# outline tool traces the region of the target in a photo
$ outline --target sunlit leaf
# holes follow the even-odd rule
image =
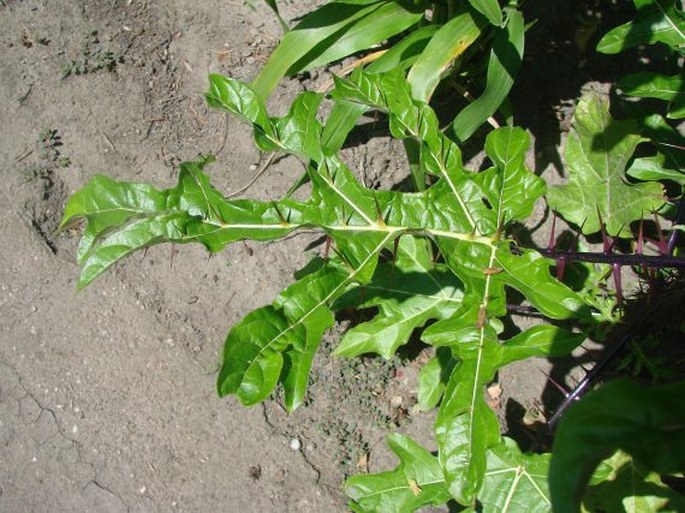
[[[630,121],[616,121],[610,117],[607,100],[596,96],[582,98],[574,115],[573,130],[568,139],[565,156],[569,172],[569,184],[551,187],[548,193],[548,203],[567,220],[582,227],[583,233],[590,234],[600,231],[600,216],[610,236],[630,236],[630,223],[663,206],[662,187],[656,183],[628,184],[625,178],[625,169],[636,147],[643,139],[636,134],[637,127]]]
[[[395,263],[378,266],[373,278],[369,283],[353,291],[353,297],[346,300],[357,308],[379,307],[379,313],[372,320],[358,325],[348,330],[335,350],[335,354],[343,356],[354,356],[364,353],[376,353],[389,359],[399,346],[406,343],[414,330],[432,319],[444,319],[450,317],[461,305],[462,290],[460,281],[443,265],[437,266],[427,262],[421,262],[415,255],[414,246],[417,242],[411,237],[403,237],[398,247],[398,257]]]
[[[406,436],[395,434],[387,436],[388,445],[400,460],[399,466],[393,471],[376,474],[353,476],[346,481],[345,491],[352,500],[349,506],[356,513],[410,513],[423,506],[444,504],[450,499],[437,458]]]
[[[488,62],[485,90],[482,95],[464,108],[454,119],[451,124],[451,132],[458,141],[465,141],[490,117],[496,112],[509,93],[519,70],[523,56],[525,29],[523,15],[516,9],[506,8],[507,20],[505,27],[500,28],[496,31]]]
[[[502,11],[499,4],[498,0],[469,0],[469,2],[474,8],[487,17],[489,22],[498,27],[502,25],[503,21]]]
[[[454,16],[437,31],[425,48],[412,67],[407,78],[412,87],[412,95],[416,100],[426,101],[430,99],[442,76],[455,59],[459,57],[474,43],[481,33],[482,21],[473,15],[467,7],[461,6]]]
[[[307,14],[300,23],[287,33],[253,83],[253,90],[263,98],[268,97],[275,86],[288,73],[293,73],[342,58],[354,52],[368,48],[402,31],[415,23],[422,17],[423,13],[409,11],[400,2],[379,0],[366,2],[330,2]]]
[[[552,513],[551,502],[547,482],[547,475],[549,463],[549,454],[522,454],[513,440],[505,437],[500,443],[489,450],[487,458],[487,469],[484,480],[482,492],[479,497],[483,513],[515,513],[520,512],[545,513]]]
[[[680,3],[676,0],[650,0],[646,1],[635,2],[639,11],[633,20],[614,29],[602,37],[597,46],[597,51],[609,54],[614,54],[641,44],[663,43],[681,51],[685,51],[685,20],[682,10],[675,6]]]

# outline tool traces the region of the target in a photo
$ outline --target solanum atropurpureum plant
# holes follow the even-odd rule
[[[259,150],[294,155],[305,163],[312,193],[302,202],[288,196],[272,202],[227,198],[211,186],[205,168],[211,157],[182,164],[177,186],[165,190],[98,176],[68,200],[61,227],[80,219],[87,221],[77,255],[82,268],[79,289],[89,284],[120,259],[152,244],[198,242],[214,253],[239,240],[272,241],[303,229],[318,229],[328,237],[331,250],[313,259],[271,304],[253,311],[231,329],[226,340],[217,385],[220,396],[234,394],[245,406],[260,403],[281,385],[289,412],[302,404],[312,362],[323,333],[333,325],[336,310],[377,307],[377,315],[347,331],[335,349],[336,356],[351,357],[371,352],[389,358],[419,329],[421,339],[441,352],[424,366],[417,381],[421,409],[439,408],[435,425],[436,456],[402,434],[389,435],[388,444],[401,461],[395,471],[351,477],[345,485],[355,512],[406,512],[456,499],[464,511],[551,511],[553,498],[558,511],[574,511],[586,480],[617,482],[629,458],[620,454],[604,462],[593,476],[597,461],[587,448],[601,447],[603,457],[618,446],[639,458],[645,452],[617,436],[592,445],[610,423],[632,420],[611,408],[600,423],[596,405],[610,397],[629,404],[630,386],[611,388],[585,410],[569,409],[570,426],[588,427],[585,418],[601,428],[574,439],[574,428],[559,427],[560,439],[576,440],[563,450],[549,482],[550,454],[523,454],[514,440],[501,435],[498,420],[483,398],[483,389],[504,365],[533,356],[553,357],[567,354],[584,341],[584,329],[597,329],[598,303],[589,293],[576,293],[552,275],[554,262],[595,259],[615,265],[681,265],[670,256],[588,254],[522,247],[510,233],[511,225],[525,221],[548,188],[524,165],[530,137],[517,127],[498,128],[486,136],[484,148],[490,167],[478,172],[465,168],[452,131],[443,132],[428,102],[434,88],[423,85],[413,67],[388,65],[390,60],[372,70],[356,69],[348,79],[337,78],[328,97],[334,104],[327,118],[319,113],[323,95],[308,91],[298,96],[285,117],[270,117],[263,105],[273,79],[260,78],[251,86],[224,76],[211,75],[207,101],[211,106],[230,111],[251,126]],[[565,157],[572,178],[566,188],[553,189],[545,198],[560,214],[589,233],[603,228],[615,236],[629,236],[628,227],[665,203],[662,187],[657,182],[632,184],[624,178],[636,145],[646,139],[633,133],[633,124],[612,120],[606,100],[590,95],[578,105]],[[407,143],[416,192],[372,190],[359,183],[338,152],[357,118],[368,110],[387,114],[391,135]],[[502,319],[507,315],[507,289],[517,289],[547,321],[504,340]],[[669,399],[651,405],[658,410],[670,407],[669,415],[637,421],[637,431],[655,427],[648,420],[661,417],[677,433],[684,419],[671,400],[679,390],[657,390]],[[405,3],[346,0],[351,10],[401,7]],[[663,481],[637,464],[630,467],[665,494]],[[671,472],[682,462],[674,457],[669,461],[648,461],[656,471]],[[471,17],[476,4],[491,7],[496,1],[459,2]],[[581,461],[583,472],[567,473],[568,461]],[[505,8],[508,21],[519,15]],[[430,58],[429,45],[419,55]],[[550,496],[550,483],[559,491]],[[618,198],[630,198],[628,207]]]
[[[432,346],[450,348],[450,361],[435,358],[426,365],[419,378],[419,399],[423,408],[439,407],[436,424],[437,458],[400,434],[390,438],[391,447],[403,461],[397,470],[388,474],[352,477],[346,485],[356,511],[410,511],[422,505],[443,503],[451,498],[468,507],[480,503],[486,511],[499,511],[502,503],[525,505],[535,511],[549,510],[546,474],[549,455],[521,454],[514,441],[501,437],[497,418],[483,398],[483,388],[501,367],[526,357],[565,355],[584,340],[584,335],[550,324],[539,324],[505,341],[499,339],[506,310],[506,287],[516,288],[547,318],[592,323],[592,312],[576,293],[550,275],[551,262],[532,249],[522,248],[506,234],[509,224],[527,219],[546,185],[524,166],[529,139],[524,129],[509,127],[497,129],[486,138],[485,151],[493,166],[477,174],[463,167],[459,147],[441,132],[435,114],[427,104],[412,98],[410,86],[401,71],[379,74],[356,71],[349,80],[338,79],[330,96],[334,102],[350,102],[387,113],[393,137],[418,141],[421,163],[434,182],[422,192],[377,191],[363,187],[336,153],[327,153],[321,143],[323,127],[317,112],[323,96],[310,92],[300,94],[285,117],[270,118],[260,97],[243,82],[212,74],[207,99],[212,106],[229,110],[252,125],[259,148],[295,155],[306,162],[312,190],[306,202],[287,197],[278,201],[228,200],[212,187],[203,169],[209,159],[182,164],[178,186],[164,191],[98,176],[68,201],[62,226],[84,217],[87,223],[78,254],[83,269],[78,287],[86,286],[116,262],[135,250],[164,242],[199,242],[215,253],[236,240],[275,240],[303,228],[319,228],[333,241],[328,258],[316,257],[293,285],[285,289],[272,304],[253,311],[228,332],[218,384],[219,395],[235,394],[246,406],[265,400],[277,385],[283,386],[288,411],[302,404],[312,360],[323,332],[334,324],[334,311],[342,305],[380,305],[377,316],[347,332],[334,352],[343,357],[375,352],[387,358],[408,341],[412,331],[433,321],[420,338]],[[381,258],[385,250],[394,254],[390,261]]]

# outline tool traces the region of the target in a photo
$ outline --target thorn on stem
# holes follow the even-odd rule
[[[562,256],[556,259],[556,270],[557,278],[559,281],[563,281],[564,276],[567,263],[567,261],[566,257]]]
[[[557,217],[555,212],[553,212],[552,223],[550,235],[548,244],[548,248],[551,252],[552,251],[556,249],[556,239],[555,235],[556,231],[556,221]]]
[[[620,305],[623,301],[623,295],[621,277],[621,267],[617,262],[612,265],[612,271],[616,293],[617,299]]]
[[[543,370],[539,369],[555,387],[556,388],[561,392],[564,397],[568,397],[570,393],[565,387],[560,384],[555,380],[547,373]]]
[[[653,212],[654,220],[656,225],[658,236],[658,244],[657,244],[660,254],[665,255],[669,253],[668,243],[665,238],[656,212]]]

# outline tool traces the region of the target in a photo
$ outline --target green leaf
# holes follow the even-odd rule
[[[436,355],[427,363],[422,367],[418,379],[418,402],[419,408],[423,411],[428,411],[437,406],[445,391],[450,376],[455,366],[458,362],[453,358],[449,349],[445,347],[439,347],[436,351]]]
[[[483,385],[494,377],[496,366],[495,354],[498,344],[494,332],[490,329],[473,329],[462,329],[451,348],[463,363],[455,368],[449,381],[435,422],[435,432],[439,450],[439,460],[451,494],[460,504],[467,505],[473,503],[482,485],[486,468],[486,451],[499,440],[499,423],[494,413],[486,404],[483,397]]]
[[[99,235],[105,233],[111,228],[124,224],[131,219],[156,213],[164,210],[166,206],[166,195],[150,186],[145,184],[127,184],[123,186],[109,177],[99,175],[92,178],[88,185],[70,197],[67,203],[59,229],[61,230],[78,219],[84,217],[88,218],[89,222],[80,244],[78,252],[78,261],[81,265],[91,250]]]
[[[660,153],[655,156],[636,158],[626,172],[628,176],[640,180],[648,181],[667,180],[673,181],[682,185],[685,184],[685,173],[681,171],[668,168],[666,156]]]
[[[380,7],[370,15],[359,20],[343,33],[334,35],[330,41],[325,41],[313,49],[311,60],[309,54],[299,61],[288,71],[290,74],[308,70],[331,63],[360,51],[364,51],[408,29],[424,17],[421,11],[411,11],[407,9],[406,4],[396,1],[388,1],[382,3]]]
[[[277,150],[318,161],[322,158],[321,143],[322,126],[317,117],[318,109],[323,97],[313,92],[305,92],[294,99],[288,114],[281,118],[269,118],[263,101],[252,88],[232,78],[212,73],[210,77],[210,89],[205,95],[210,106],[232,112],[253,126],[255,140],[259,148],[263,151]]]
[[[469,0],[469,2],[472,6],[486,17],[490,23],[498,27],[502,26],[503,20],[502,9],[500,8],[498,0]]]
[[[632,47],[642,44],[664,43],[672,48],[682,52],[685,48],[685,21],[682,11],[677,8],[675,0],[648,0],[637,5],[638,12],[634,20],[618,27],[603,36],[597,46],[597,51],[608,54],[615,54]]]
[[[502,227],[512,221],[525,219],[532,213],[535,203],[544,193],[546,189],[545,182],[528,170],[525,164],[526,153],[530,144],[530,137],[523,129],[504,127],[490,133],[486,139],[485,146],[485,152],[495,167],[478,174],[473,179],[479,182],[490,203],[496,211],[496,217]]]
[[[306,276],[282,292],[273,303],[274,307],[281,309],[283,314],[291,325],[301,322],[305,330],[305,334],[294,339],[291,347],[283,352],[284,362],[281,378],[285,393],[285,406],[288,411],[293,411],[303,402],[308,384],[312,361],[320,343],[323,332],[334,325],[334,318],[329,306],[332,296],[323,295],[322,291],[334,295],[338,293],[335,287],[340,287],[349,276],[340,269],[323,267],[321,271]],[[312,310],[312,301],[316,301],[317,306]]]
[[[405,70],[414,62],[439,28],[432,24],[414,30],[402,40],[396,43],[380,57],[366,67],[367,72],[378,73],[398,69]],[[322,138],[324,146],[329,155],[337,152],[343,145],[348,135],[364,112],[367,107],[348,101],[341,100],[336,102],[324,128]]]
[[[485,90],[482,95],[462,110],[454,119],[451,124],[451,132],[458,141],[462,142],[469,138],[485,121],[495,113],[510,92],[522,61],[524,48],[525,30],[523,15],[516,9],[506,8],[507,20],[505,27],[497,29],[494,39],[488,62]]]
[[[422,12],[413,12],[406,9],[397,1],[376,1],[374,2],[332,2],[324,5],[306,15],[300,23],[287,33],[253,83],[253,90],[263,98],[267,98],[280,79],[288,73],[296,73],[324,63],[328,63],[360,50],[366,49],[406,29],[418,21],[422,16]]]
[[[289,153],[294,154],[318,161],[322,159],[321,142],[321,135],[322,127],[317,118],[318,109],[323,97],[317,93],[305,92],[296,98],[292,105],[288,115],[275,121],[280,146]]]
[[[623,77],[616,86],[626,94],[632,96],[655,98],[670,102],[668,118],[679,119],[685,117],[685,80],[682,74],[668,76],[651,72],[642,72]]]
[[[510,363],[533,357],[548,357],[565,356],[569,354],[585,340],[585,335],[581,333],[572,333],[555,326],[541,324],[533,327],[506,341],[502,346],[502,356],[499,364],[501,368]]]
[[[209,74],[209,89],[205,96],[207,102],[210,107],[225,109],[252,124],[256,125],[268,135],[274,134],[263,99],[248,85],[236,80],[217,74]]]
[[[650,139],[654,145],[658,147],[658,153],[665,157],[664,164],[665,167],[676,170],[685,169],[685,135],[680,131],[675,129],[661,116],[657,114],[653,114],[639,120],[639,126],[640,134]]]
[[[577,318],[590,321],[590,313],[587,307],[579,296],[571,291],[568,287],[554,278],[550,274],[550,261],[542,257],[536,251],[528,249],[521,249],[514,252],[503,244],[501,244],[493,262],[494,268],[503,270],[501,274],[496,275],[496,280],[502,280],[508,285],[518,290],[539,310],[545,315],[553,319],[568,319]]]
[[[269,395],[277,383],[284,365],[283,353],[291,346],[287,354],[288,360],[283,379],[286,392],[286,406],[290,409],[296,408],[302,401],[306,387],[312,358],[323,332],[331,326],[334,320],[330,307],[335,298],[344,292],[346,286],[356,280],[358,269],[348,270],[339,264],[326,266],[314,273],[308,275],[282,292],[272,306],[264,307],[253,312],[232,328],[227,337],[223,357],[223,365],[219,375],[217,387],[220,395],[235,394],[244,405],[252,405],[262,401]],[[366,259],[374,259],[382,246],[368,255]]]
[[[590,234],[600,231],[600,215],[610,236],[630,237],[630,223],[660,208],[664,204],[661,186],[656,183],[628,184],[624,175],[626,166],[638,143],[645,140],[635,134],[637,128],[632,121],[614,121],[609,114],[608,100],[595,96],[582,98],[574,115],[573,130],[568,139],[565,158],[569,171],[569,184],[551,187],[548,194],[548,201],[551,207],[558,212],[568,221],[582,227],[583,233]]]
[[[424,506],[445,504],[451,497],[446,488],[439,463],[436,458],[408,437],[398,434],[392,434],[387,437],[388,445],[401,461],[398,467],[393,471],[376,474],[353,476],[346,481],[345,490],[352,501],[349,506],[355,513],[410,513]]]
[[[445,265],[438,266],[418,259],[415,254],[416,238],[405,236],[399,241],[397,263],[378,266],[371,282],[353,291],[353,299],[347,298],[348,304],[361,308],[378,307],[380,312],[372,320],[358,325],[347,331],[333,353],[340,356],[355,356],[365,353],[376,353],[386,358],[390,358],[400,346],[406,343],[414,330],[422,326],[429,320],[449,318],[461,305],[461,284]],[[421,240],[421,244],[425,245],[425,241]]]
[[[432,38],[409,72],[407,79],[411,85],[412,95],[415,99],[426,102],[430,99],[444,72],[449,68],[453,61],[459,57],[474,43],[481,33],[482,21],[472,15],[471,11],[464,6],[460,6],[452,19],[443,25]]]
[[[636,461],[650,469],[662,473],[671,473],[685,471],[685,409],[682,405],[682,398],[685,391],[685,382],[648,387],[623,379],[605,385],[571,406],[559,423],[554,442],[549,480],[555,512],[564,513],[578,512],[583,492],[594,470],[600,462],[618,448],[630,454]]]
[[[663,483],[659,474],[648,469],[634,461],[625,453],[618,451],[610,458],[601,464],[610,468],[610,474],[604,477],[598,485],[589,487],[583,497],[582,511],[624,511],[636,513],[651,513],[657,511],[665,513],[677,513],[685,510],[685,497]]]
[[[522,454],[513,440],[505,437],[500,443],[492,447],[488,452],[487,465],[482,492],[479,497],[483,513],[516,513],[520,512],[543,513],[552,513],[551,502],[547,484],[547,475],[549,464],[549,454]]]

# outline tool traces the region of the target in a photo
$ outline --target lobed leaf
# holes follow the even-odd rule
[[[342,356],[355,356],[365,353],[376,353],[389,359],[400,346],[406,343],[414,330],[422,326],[429,320],[449,318],[461,305],[462,290],[460,281],[443,265],[436,265],[424,258],[427,254],[426,241],[405,235],[399,242],[395,263],[380,265],[369,283],[350,292],[337,303],[337,308],[344,308],[347,304],[358,308],[379,307],[379,313],[372,320],[358,325],[347,331],[333,353]],[[417,246],[423,246],[422,255],[417,255]]]
[[[612,119],[609,113],[608,100],[595,96],[582,98],[574,115],[573,130],[568,139],[565,156],[569,171],[569,182],[565,185],[551,187],[548,194],[548,203],[567,220],[581,227],[584,234],[599,232],[602,221],[611,236],[630,237],[630,223],[641,218],[647,213],[658,210],[664,203],[661,186],[656,183],[628,184],[625,178],[625,168],[637,145],[645,139],[635,134],[637,129],[633,121],[617,121]]]
[[[663,43],[681,52],[685,51],[685,20],[682,10],[678,8],[676,0],[646,0],[638,2],[634,0],[639,12],[632,21],[615,28],[603,36],[597,46],[597,51],[608,54],[615,54],[632,47],[643,44]]]
[[[549,454],[522,454],[514,441],[508,438],[504,437],[500,443],[490,449],[487,456],[487,469],[484,480],[482,492],[479,497],[483,513],[514,513],[518,512],[551,513],[552,509],[547,480],[547,475],[549,464]]]
[[[284,352],[288,357],[283,379],[286,392],[286,404],[289,410],[296,408],[302,401],[308,380],[312,358],[324,331],[333,325],[334,319],[329,306],[335,297],[353,277],[341,265],[329,264],[292,285],[282,292],[273,305],[261,308],[251,313],[231,329],[226,340],[223,357],[223,365],[219,375],[217,385],[220,396],[235,394],[244,405],[252,405],[262,401],[270,394],[278,382],[284,363]]]
[[[398,467],[393,471],[376,474],[353,476],[346,481],[345,490],[352,500],[348,507],[356,513],[410,513],[424,506],[445,504],[451,497],[445,486],[440,467],[436,458],[408,437],[398,434],[392,434],[387,437],[387,444],[400,460]]]
[[[525,164],[525,156],[530,144],[530,137],[523,129],[504,127],[489,134],[485,143],[485,152],[495,167],[489,169],[474,176],[474,180],[479,182],[489,202],[496,211],[496,217],[500,226],[505,226],[511,222],[525,219],[531,215],[536,201],[543,195],[546,189],[545,182],[530,171]]]

